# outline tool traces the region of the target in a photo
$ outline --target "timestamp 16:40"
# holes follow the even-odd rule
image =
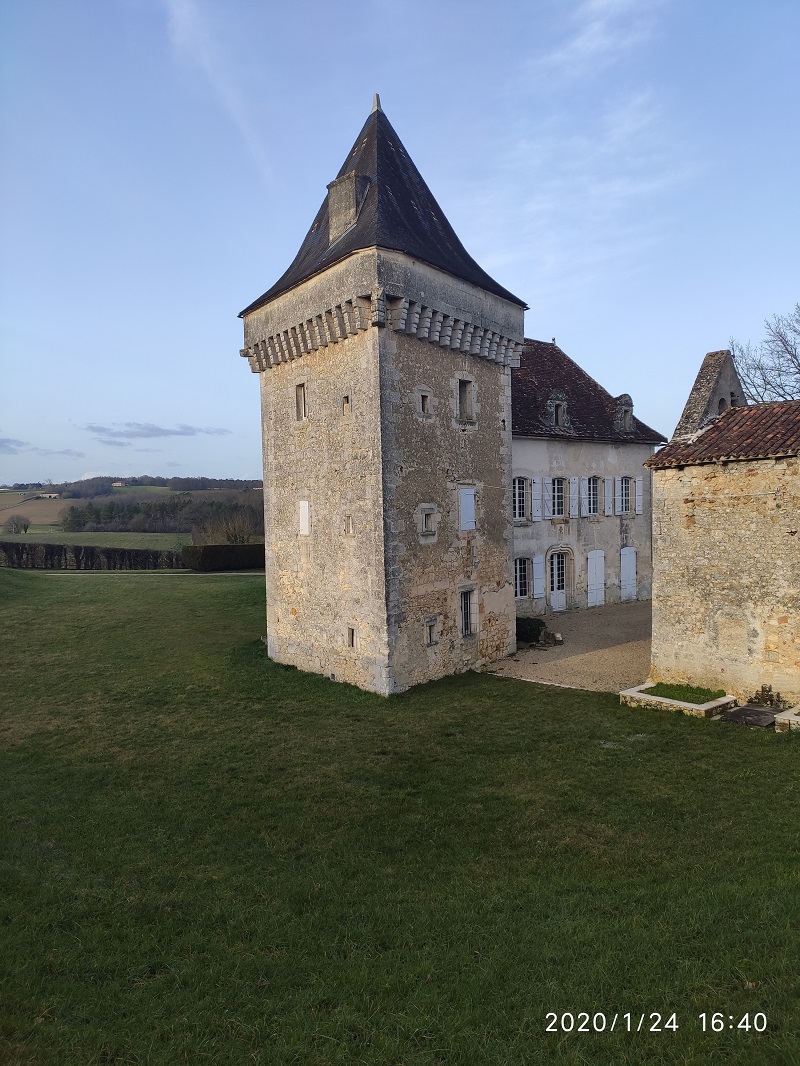
[[[699,1017],[703,1031],[720,1032],[736,1029],[747,1031],[752,1029],[760,1033],[766,1032],[767,1026],[767,1018],[765,1013],[757,1012],[751,1015],[747,1013],[740,1016],[728,1015],[721,1012],[709,1013],[701,1013]]]
[[[676,1032],[679,1028],[677,1012],[669,1014],[658,1012],[647,1013],[621,1012],[612,1013],[600,1011],[593,1013],[581,1011],[577,1013],[567,1012],[561,1014],[550,1012],[546,1014],[546,1032],[577,1033],[599,1033],[621,1031],[641,1033]],[[722,1012],[704,1012],[697,1015],[703,1032],[719,1033],[728,1030],[762,1033],[767,1030],[767,1015],[762,1012],[729,1015]]]

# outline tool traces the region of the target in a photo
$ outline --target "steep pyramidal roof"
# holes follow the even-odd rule
[[[664,436],[632,415],[633,403],[628,395],[613,397],[555,344],[526,338],[519,367],[512,370],[512,433],[517,436],[644,443],[655,445],[665,442]],[[555,400],[563,402],[566,407],[564,424],[555,425],[549,405]]]
[[[295,259],[283,276],[266,292],[241,312],[243,316],[355,252],[374,247],[403,252],[523,307],[525,303],[493,280],[467,253],[382,110],[376,96],[376,103],[337,176],[337,181],[354,173],[359,191],[355,222],[336,239],[330,242],[330,193],[325,199]]]

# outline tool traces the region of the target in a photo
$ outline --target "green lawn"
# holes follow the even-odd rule
[[[18,539],[33,542],[104,547],[149,548],[160,550],[179,550],[183,545],[192,543],[192,533],[93,532],[65,532],[58,527],[37,525],[30,527],[28,533],[15,535],[5,534],[0,535],[0,539],[14,541]]]
[[[798,738],[619,705],[617,696],[547,688],[485,675],[453,678],[386,700],[267,662],[263,648],[263,576],[101,573],[50,574],[0,570],[2,883],[0,887],[0,1062],[25,1064],[373,1064],[377,1066],[538,1064],[788,1064],[800,1062]],[[598,1035],[545,1033],[547,1011],[618,1014],[617,1032]],[[699,1013],[767,1014],[768,1032],[701,1033]],[[624,1013],[677,1015],[678,1032],[622,1032]]]

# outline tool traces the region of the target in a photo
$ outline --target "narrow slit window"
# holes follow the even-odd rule
[[[296,410],[296,417],[299,422],[307,418],[307,406],[306,387],[304,383],[295,386]]]
[[[431,646],[437,643],[436,638],[437,618],[428,618],[425,623],[425,638],[427,646]]]
[[[344,395],[342,402],[342,414],[347,416],[350,412],[351,408],[351,401],[349,395]]]
[[[422,531],[425,533],[430,533],[434,532],[433,523],[433,512],[425,511],[422,515]]]
[[[458,418],[464,421],[469,421],[473,418],[472,395],[472,381],[459,378],[458,387]]]
[[[422,415],[426,415],[430,414],[430,396],[426,393],[421,393],[420,396],[420,407]]]
[[[470,636],[473,632],[473,620],[472,615],[474,590],[465,590],[460,593],[461,633],[462,636]]]
[[[351,649],[355,648],[356,643],[356,639],[355,628],[351,627],[348,627],[347,632],[347,647]]]
[[[345,535],[349,536],[353,536],[355,533],[355,528],[353,516],[350,514],[346,514],[344,522],[344,529]]]

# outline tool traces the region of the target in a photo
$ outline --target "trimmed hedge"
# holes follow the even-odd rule
[[[106,547],[44,543],[24,541],[0,541],[0,565],[12,568],[86,570],[141,570],[180,569],[184,566],[180,552],[143,548]]]
[[[263,569],[265,564],[265,548],[262,542],[257,544],[185,545],[182,550],[183,565],[193,570],[206,572],[254,569]]]

